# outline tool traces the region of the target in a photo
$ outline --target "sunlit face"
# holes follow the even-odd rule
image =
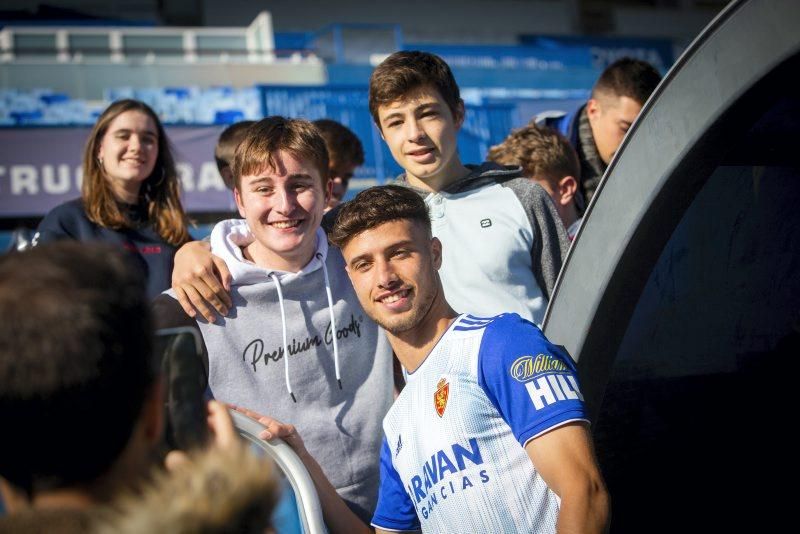
[[[266,168],[260,173],[241,177],[239,186],[233,191],[239,211],[246,220],[256,240],[246,249],[254,262],[261,267],[296,272],[303,268],[311,259],[316,249],[316,232],[321,223],[324,208],[330,193],[330,181],[325,189],[318,170],[312,163],[298,159],[288,152],[280,150],[275,159],[275,169]]]
[[[599,154],[604,163],[608,164],[619,147],[628,130],[642,109],[642,105],[630,97],[611,95],[598,95],[597,98],[590,99],[587,108],[587,112],[593,135]]]
[[[396,220],[360,233],[349,241],[342,250],[348,274],[364,310],[373,320],[391,334],[398,335],[413,329],[422,323],[441,289],[437,273],[441,263],[441,245],[437,238],[431,238],[421,224],[407,220]]]
[[[135,198],[142,184],[152,173],[158,157],[158,133],[155,122],[148,114],[133,109],[122,113],[112,120],[101,140],[97,156],[105,175],[119,200],[131,195]]]
[[[329,165],[329,178],[332,185],[331,195],[327,207],[329,209],[335,207],[340,203],[346,194],[350,179],[353,177],[355,171],[358,166],[348,162],[338,162],[332,159]]]
[[[463,123],[463,111],[455,118],[437,89],[427,84],[410,93],[404,98],[387,105],[378,106],[378,116],[381,133],[397,163],[405,170],[408,181],[418,187],[427,188],[460,173],[461,165],[457,152],[457,133]]]

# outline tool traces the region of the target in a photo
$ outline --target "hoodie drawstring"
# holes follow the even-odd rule
[[[324,276],[331,324],[333,348],[334,356],[335,374],[340,391],[342,388],[340,373],[338,350],[337,335],[333,306],[333,301],[331,288],[329,280],[328,271],[322,253],[316,253],[316,257],[321,263]]]
[[[281,314],[282,324],[283,347],[284,351],[284,366],[286,386],[289,393],[294,403],[296,403],[296,399],[291,387],[289,376],[289,370],[288,363],[289,355],[287,339],[287,333],[285,311],[281,285],[279,279],[272,271],[269,275],[275,283],[278,295],[279,305]]]

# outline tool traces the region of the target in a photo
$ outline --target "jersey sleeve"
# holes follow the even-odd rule
[[[509,425],[522,447],[530,440],[547,431],[570,421],[588,421],[582,395],[579,388],[575,364],[566,352],[548,341],[538,327],[514,314],[506,314],[489,324],[482,340],[478,360],[478,381],[488,397]]]
[[[399,475],[392,464],[390,449],[384,435],[380,457],[380,482],[377,506],[371,524],[375,527],[392,531],[418,531],[421,527],[414,506],[405,490]]]

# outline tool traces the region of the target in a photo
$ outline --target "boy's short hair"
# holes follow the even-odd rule
[[[544,179],[556,189],[561,179],[569,175],[580,181],[580,164],[575,150],[564,136],[549,128],[540,126],[532,122],[524,127],[513,131],[501,144],[491,147],[488,154],[488,159],[497,163],[507,165],[517,165],[522,167],[523,175],[530,178]]]
[[[226,168],[231,166],[236,149],[240,142],[245,138],[248,128],[256,122],[248,119],[233,124],[224,129],[219,137],[214,151],[214,155],[217,167],[220,173]]]
[[[454,118],[458,118],[462,111],[463,102],[460,96],[460,91],[451,70],[445,61],[431,53],[419,51],[401,51],[391,55],[376,67],[371,75],[369,85],[369,109],[375,123],[380,128],[378,110],[380,106],[390,104],[399,100],[420,87],[430,85],[437,89],[450,110]]]
[[[7,255],[0,262],[0,417],[5,433],[0,443],[0,475],[28,494],[89,483],[108,472],[126,447],[158,376],[158,366],[153,354],[152,326],[143,275],[119,249],[106,244],[61,241],[42,245],[19,254]]]
[[[355,133],[341,123],[328,119],[319,119],[312,122],[318,129],[324,140],[328,153],[329,160],[341,164],[351,165],[355,167],[364,164],[364,150],[361,142]]]
[[[323,189],[327,184],[329,159],[324,140],[319,131],[311,122],[301,119],[291,119],[279,116],[271,116],[255,123],[248,129],[245,137],[236,148],[232,168],[235,186],[241,187],[241,176],[257,174],[267,168],[275,169],[275,158],[280,150],[286,151],[299,160],[310,161],[319,172],[322,181]]]
[[[431,235],[431,222],[427,206],[418,193],[406,187],[395,185],[385,185],[370,188],[358,193],[353,200],[343,204],[337,215],[331,231],[328,236],[330,241],[335,245],[342,248],[352,239],[363,232],[374,228],[386,223],[398,220],[410,220],[421,224],[428,235]]]
[[[626,96],[643,105],[661,81],[661,75],[652,65],[642,60],[626,57],[618,60],[609,65],[602,73],[595,84],[592,91],[592,97],[597,98],[599,94],[611,94],[619,97]]]

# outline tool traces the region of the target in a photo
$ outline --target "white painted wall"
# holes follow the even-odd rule
[[[75,98],[98,100],[103,98],[103,89],[111,87],[123,87],[144,88],[151,87],[228,85],[239,88],[261,83],[297,85],[313,85],[326,83],[326,72],[323,64],[294,64],[287,62],[268,64],[191,64],[180,61],[170,64],[162,62],[157,65],[135,62],[118,64],[104,63],[90,63],[18,62],[0,64],[0,87],[26,90],[40,88],[48,88],[66,93]]]

